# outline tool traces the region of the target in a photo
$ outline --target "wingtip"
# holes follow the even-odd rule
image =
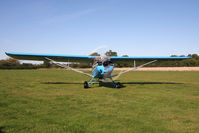
[[[12,55],[12,53],[6,52],[4,53],[8,56]]]

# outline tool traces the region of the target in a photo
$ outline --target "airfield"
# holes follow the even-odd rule
[[[0,70],[0,133],[11,133],[15,132],[26,133],[52,133],[56,132],[85,133],[146,133],[194,133],[199,132],[199,71],[141,71],[130,72],[121,76],[116,80],[123,84],[123,87],[119,89],[115,89],[109,84],[104,83],[101,87],[97,84],[87,89],[83,89],[83,82],[90,78],[75,72],[59,69],[49,69],[44,70]]]

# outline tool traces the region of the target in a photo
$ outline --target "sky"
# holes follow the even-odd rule
[[[8,58],[4,52],[32,53],[49,54],[80,55],[88,55],[95,51],[106,50],[110,49],[117,52],[119,56],[126,54],[130,56],[169,56],[174,54],[177,55],[199,54],[199,0],[0,0],[0,59],[4,59]]]

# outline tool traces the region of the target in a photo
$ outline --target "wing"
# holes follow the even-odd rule
[[[132,71],[134,71],[145,66],[155,62],[158,60],[178,60],[189,59],[192,57],[111,57],[111,60],[114,62],[118,63],[124,61],[122,62],[127,61],[134,61],[134,66],[135,64],[135,60],[154,60],[149,62],[148,62],[137,67],[135,65],[134,68],[129,69],[125,71],[121,72],[118,74],[112,75],[112,77],[113,77],[117,76],[116,77],[115,79],[119,78],[119,76],[125,73]]]
[[[94,57],[95,56],[85,56],[69,55],[53,55],[43,54],[39,54],[23,53],[6,53],[6,55],[7,55],[14,58],[21,60],[30,60],[41,61],[45,61],[47,57],[48,58],[49,58],[55,61],[60,62],[74,62],[87,63],[91,63],[93,61]]]
[[[192,57],[117,57],[111,56],[111,60],[114,62],[128,61],[139,60],[180,60],[185,59],[189,59]]]

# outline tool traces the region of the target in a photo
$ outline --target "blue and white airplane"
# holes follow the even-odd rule
[[[53,64],[55,64],[61,67],[78,72],[85,75],[92,77],[90,81],[89,82],[85,81],[84,84],[84,88],[87,88],[93,84],[97,82],[101,82],[101,80],[109,79],[112,81],[114,88],[120,88],[121,86],[120,82],[116,83],[114,82],[113,77],[118,76],[118,77],[123,74],[131,71],[135,71],[136,69],[140,68],[157,61],[158,60],[176,60],[189,59],[192,57],[126,57],[106,56],[90,56],[62,55],[56,55],[40,54],[20,53],[6,53],[6,55],[21,60],[27,60],[44,61],[48,61]],[[69,62],[88,63],[93,63],[92,68],[92,75],[81,71],[60,63],[58,62]],[[130,69],[119,73],[114,75],[111,75],[114,69],[114,63],[120,62],[122,61],[134,61],[134,67]],[[139,66],[136,66],[135,63],[138,60],[148,60],[149,62]]]

